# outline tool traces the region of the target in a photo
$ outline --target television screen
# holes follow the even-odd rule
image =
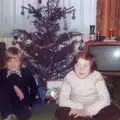
[[[104,45],[91,45],[89,49],[90,53],[93,54],[96,58],[97,70],[101,71],[102,72],[120,72],[120,45],[106,45],[102,44]]]

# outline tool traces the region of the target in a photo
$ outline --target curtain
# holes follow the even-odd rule
[[[108,32],[111,30],[113,30],[115,36],[116,36],[120,35],[120,0],[98,0],[97,3],[97,31],[99,31],[102,36],[108,36]]]

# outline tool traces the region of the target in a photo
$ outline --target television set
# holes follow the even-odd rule
[[[113,41],[109,42],[111,41],[103,42],[105,41],[100,42],[94,41],[88,41],[86,44],[86,48],[87,52],[90,52],[94,57],[95,55],[96,61],[97,70],[101,72],[103,75],[110,76],[120,76],[120,42],[116,41],[112,42]]]

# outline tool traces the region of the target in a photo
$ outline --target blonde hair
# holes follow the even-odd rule
[[[22,54],[19,48],[12,46],[13,47],[9,47],[6,52],[7,58],[7,60],[18,57],[21,59],[22,58]]]

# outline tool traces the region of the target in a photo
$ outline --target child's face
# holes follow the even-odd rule
[[[75,72],[79,78],[83,78],[87,77],[90,73],[91,69],[91,65],[89,60],[86,60],[82,58],[81,57],[75,65]]]
[[[18,56],[13,57],[15,58],[10,58],[7,62],[7,68],[12,71],[16,71],[20,69],[20,63],[21,65],[20,57]]]

